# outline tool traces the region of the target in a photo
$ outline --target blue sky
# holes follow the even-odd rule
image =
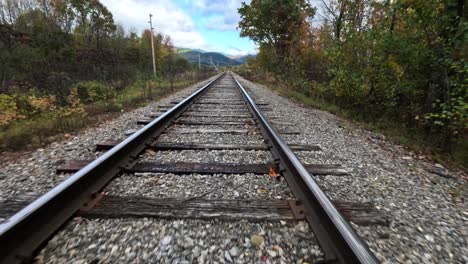
[[[145,29],[149,27],[148,20],[148,13],[153,13],[153,27],[157,31],[170,36],[174,45],[178,47],[197,48],[209,51],[221,52],[230,55],[242,55],[256,53],[256,47],[253,42],[246,38],[241,38],[236,28],[239,20],[237,9],[241,4],[242,0],[154,0],[100,0],[114,15],[114,20],[128,30],[132,29],[140,33]]]

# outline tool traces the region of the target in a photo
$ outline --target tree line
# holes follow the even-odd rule
[[[5,0],[0,3],[0,59],[2,63],[0,67],[0,84],[4,91],[12,88],[29,89],[33,88],[53,94],[60,98],[69,94],[68,88],[77,81],[88,80],[95,80],[112,83],[118,90],[137,80],[138,75],[149,78],[152,72],[151,45],[151,32],[147,29],[139,36],[135,30],[126,31],[122,25],[115,23],[111,12],[101,3],[97,0]],[[157,32],[154,37],[158,76],[170,78],[191,69],[189,63],[182,58],[178,57],[172,44],[170,37]]]
[[[243,3],[239,11],[241,18],[239,25],[241,35],[252,39],[259,47],[259,53],[255,60],[250,61],[249,72],[257,77],[273,76],[279,81],[284,81],[292,89],[315,100],[332,104],[348,111],[358,118],[371,121],[395,122],[410,130],[416,130],[435,146],[447,150],[462,142],[466,145],[468,117],[467,61],[468,43],[468,28],[465,0],[324,0],[311,2],[304,0],[252,0],[250,4]]]

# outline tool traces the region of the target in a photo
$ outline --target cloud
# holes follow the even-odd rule
[[[228,45],[229,49],[230,49],[240,52],[243,50],[241,49],[240,49],[231,45]]]
[[[237,11],[241,6],[242,0],[196,0],[192,2],[192,7],[198,10],[206,17],[204,25],[209,29],[219,31],[235,31],[239,21],[240,17]],[[250,1],[245,1],[246,3],[250,3]]]
[[[201,34],[197,31],[192,18],[170,0],[147,1],[129,0],[100,0],[113,14],[115,21],[122,24],[127,28],[136,28],[140,33],[145,29],[149,29],[149,13],[153,13],[153,27],[156,31],[170,36],[174,45],[178,47],[199,48],[209,48]]]

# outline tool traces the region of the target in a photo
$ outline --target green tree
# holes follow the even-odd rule
[[[240,15],[241,19],[239,26],[241,36],[248,37],[265,49],[272,51],[271,55],[275,58],[275,62],[281,63],[285,63],[294,46],[299,40],[302,32],[301,29],[308,24],[315,14],[315,10],[308,1],[302,0],[254,0],[249,4],[243,3],[238,11]]]

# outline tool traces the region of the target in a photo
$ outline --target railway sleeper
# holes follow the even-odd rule
[[[236,134],[240,135],[259,134],[259,130],[255,127],[247,128],[193,128],[189,127],[185,128],[174,127],[170,127],[161,134],[173,133],[180,134]],[[278,129],[278,132],[282,134],[291,134],[296,135],[300,134],[300,131],[293,131],[285,129]],[[139,120],[136,124],[147,124],[151,122],[150,120]],[[220,123],[215,125],[221,125]]]
[[[193,174],[253,174],[262,175],[269,174],[271,164],[248,164],[226,163],[193,163],[189,162],[167,163],[145,162],[138,162],[132,167],[125,170],[128,173],[146,172],[151,173]],[[306,164],[305,167],[310,174],[317,176],[329,175],[340,176],[350,175],[348,171],[340,165],[334,164]],[[92,160],[71,160],[57,168],[56,173],[72,173],[77,171],[89,164]]]
[[[251,221],[282,221],[294,221],[303,220],[303,217],[295,215],[294,204],[298,204],[298,200],[263,200],[223,199],[161,198],[138,196],[120,196],[100,194],[96,202],[88,206],[83,206],[75,215],[88,218],[128,218],[143,217],[166,218],[215,219],[230,221],[246,220]],[[380,225],[387,226],[390,221],[371,203],[359,203],[344,201],[334,201],[335,205],[348,220],[362,226]],[[25,193],[0,201],[0,218],[7,218],[24,207],[37,198],[38,194]]]
[[[267,146],[263,144],[221,144],[199,143],[180,143],[162,142],[158,142],[153,146],[149,146],[150,149],[158,151],[163,150],[268,150]],[[290,148],[297,151],[321,151],[320,146],[316,145],[293,144],[289,144]],[[122,141],[119,140],[109,140],[104,142],[96,144],[96,151],[103,151],[108,150],[112,148]]]

